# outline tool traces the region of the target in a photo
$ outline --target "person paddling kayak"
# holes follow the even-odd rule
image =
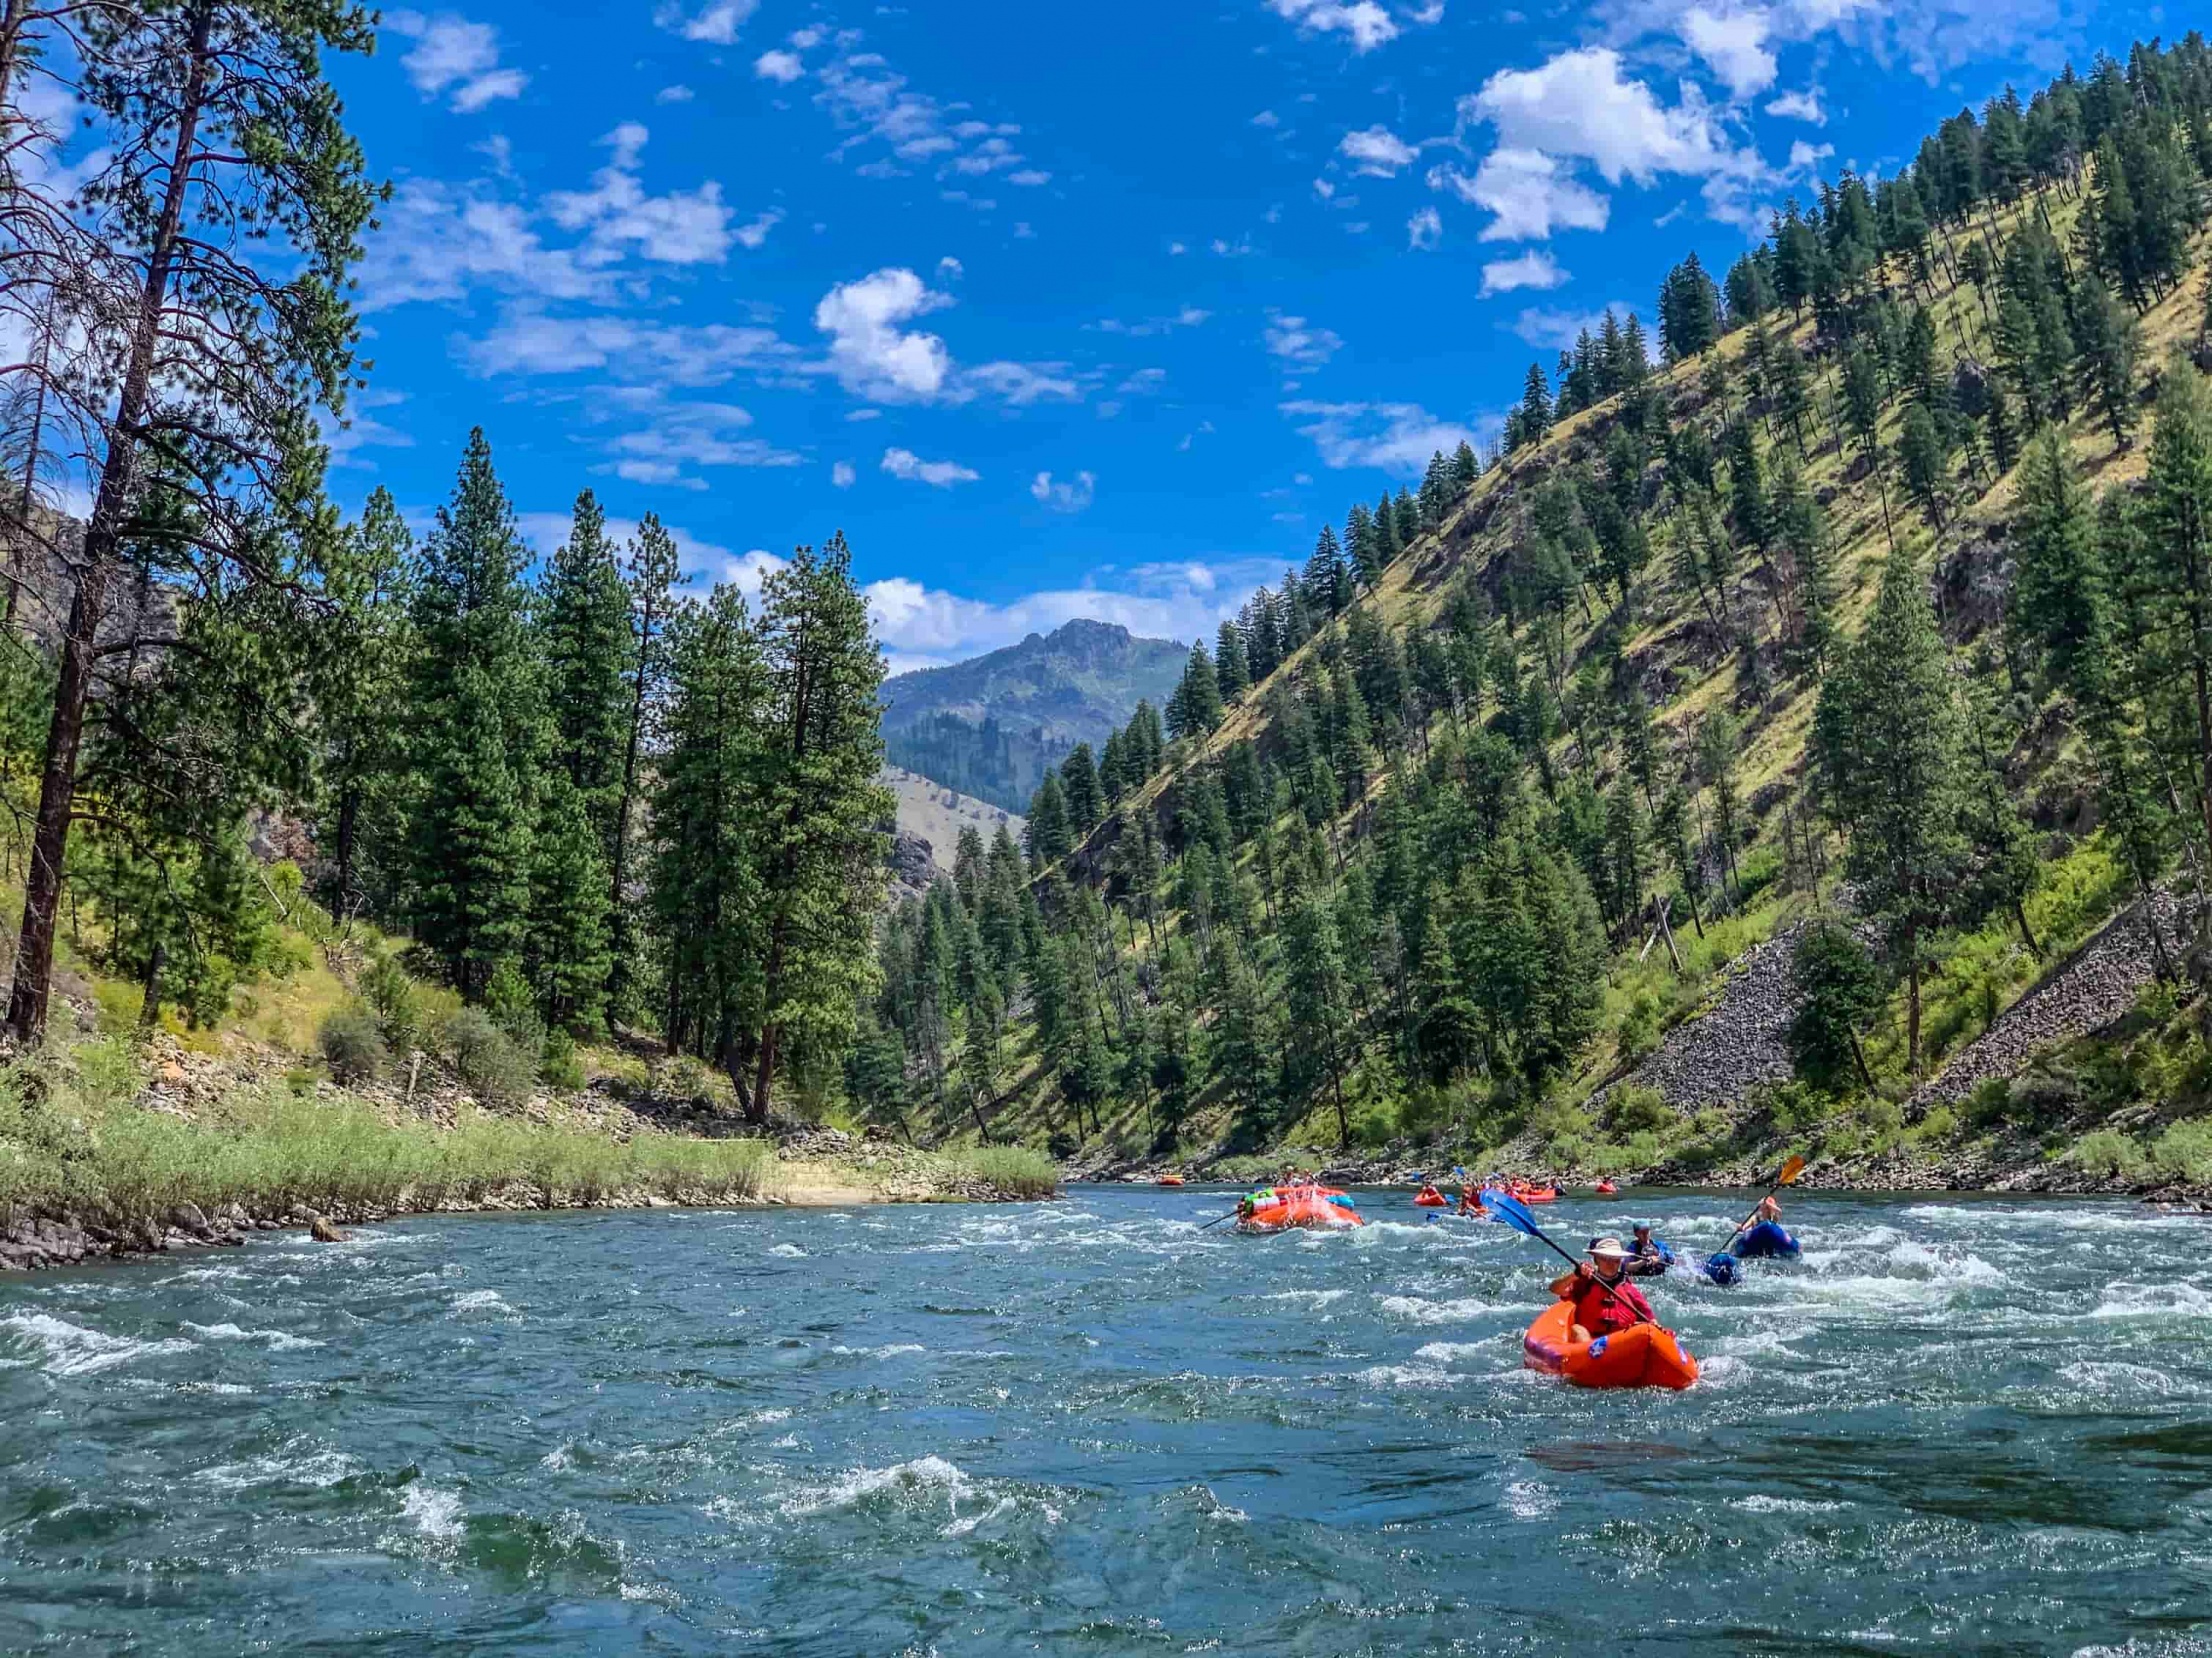
[[[1625,1271],[1632,1277],[1662,1277],[1675,1260],[1674,1253],[1664,1241],[1655,1238],[1652,1222],[1644,1221],[1635,1224],[1629,1246],[1630,1258]]]
[[[1775,1195],[1771,1193],[1763,1199],[1750,1217],[1738,1227],[1736,1235],[1740,1237],[1751,1232],[1761,1225],[1768,1224],[1779,1226],[1782,1213],[1781,1207]]]
[[[1593,1238],[1585,1261],[1550,1285],[1556,1296],[1574,1305],[1572,1338],[1580,1343],[1633,1327],[1641,1320],[1657,1320],[1642,1292],[1628,1282],[1627,1265],[1632,1256],[1616,1236]]]

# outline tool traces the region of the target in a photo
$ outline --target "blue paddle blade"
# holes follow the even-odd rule
[[[1705,1274],[1716,1286],[1727,1287],[1735,1283],[1738,1267],[1734,1258],[1724,1251],[1716,1253],[1707,1260],[1704,1268]]]
[[[1488,1189],[1481,1193],[1482,1204],[1493,1216],[1526,1235],[1541,1236],[1540,1229],[1534,1216],[1523,1203],[1502,1190]]]

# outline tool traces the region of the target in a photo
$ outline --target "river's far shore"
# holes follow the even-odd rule
[[[748,1210],[784,1208],[833,1209],[881,1205],[952,1204],[1038,1201],[1053,1194],[1023,1183],[983,1174],[948,1156],[935,1175],[884,1175],[855,1165],[767,1162],[752,1189],[686,1188],[680,1184],[607,1190],[585,1196],[518,1179],[466,1194],[401,1191],[388,1201],[262,1208],[236,1202],[206,1208],[188,1199],[133,1219],[98,1218],[65,1209],[19,1204],[0,1209],[0,1273],[66,1268],[91,1262],[242,1245],[258,1233],[305,1232],[324,1242],[345,1242],[350,1229],[413,1216],[687,1209]]]
[[[1061,1175],[1066,1184],[1155,1184],[1168,1173],[1195,1183],[1226,1185],[1265,1183],[1287,1167],[1339,1186],[1415,1188],[1427,1180],[1450,1185],[1455,1165],[1481,1177],[1496,1171],[1521,1176],[1570,1196],[1590,1196],[1601,1174],[1584,1168],[1554,1166],[1528,1148],[1489,1153],[1470,1163],[1465,1153],[1394,1148],[1366,1155],[1303,1147],[1284,1147],[1265,1154],[1182,1161],[1147,1159],[1117,1162],[1077,1159],[1062,1163]],[[2097,1176],[2077,1165],[2024,1148],[1986,1147],[1969,1156],[1931,1157],[1901,1150],[1862,1159],[1811,1155],[1795,1187],[1806,1191],[2130,1198],[2171,1211],[2212,1214],[2212,1187],[2140,1184]],[[1764,1189],[1791,1148],[1781,1148],[1758,1161],[1738,1160],[1694,1170],[1671,1164],[1610,1173],[1619,1188],[1644,1187],[1732,1192]]]

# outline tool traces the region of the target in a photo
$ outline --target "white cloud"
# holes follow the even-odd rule
[[[937,267],[938,276],[946,280],[957,280],[964,275],[964,266],[958,258],[948,255],[940,258]]]
[[[772,208],[764,211],[748,224],[737,228],[734,234],[736,240],[747,250],[757,250],[765,243],[771,230],[781,221],[785,214],[779,209]]]
[[[1815,87],[1800,91],[1789,91],[1778,96],[1765,105],[1765,112],[1770,116],[1786,119],[1797,119],[1819,127],[1825,124],[1826,114],[1819,91]]]
[[[952,367],[950,352],[938,335],[904,329],[901,325],[950,303],[949,297],[929,290],[911,270],[887,267],[857,281],[836,286],[817,306],[814,318],[817,328],[831,336],[830,363],[841,382],[856,395],[886,401],[931,401],[944,390]]]
[[[490,332],[460,348],[464,363],[479,376],[561,375],[613,368],[637,380],[649,377],[680,385],[714,385],[742,371],[777,377],[795,374],[803,367],[801,353],[766,327],[719,324],[683,325],[609,315],[578,317],[550,314],[532,303],[509,308]]]
[[[1280,404],[1281,413],[1307,422],[1296,429],[1314,442],[1323,464],[1333,469],[1375,468],[1404,476],[1420,475],[1433,452],[1452,453],[1461,442],[1476,443],[1477,435],[1471,428],[1433,416],[1417,405],[1397,403],[1333,404],[1309,401],[1293,401]]]
[[[496,198],[484,188],[416,178],[403,183],[380,213],[380,229],[368,239],[360,276],[363,311],[373,311],[411,302],[458,300],[479,284],[538,295],[554,301],[605,297],[612,293],[612,276],[572,250],[545,246],[526,208]]]
[[[669,105],[687,103],[694,100],[695,94],[689,86],[678,84],[672,84],[661,89],[655,95],[654,102],[658,105]]]
[[[735,43],[741,25],[757,10],[758,0],[711,0],[700,11],[690,14],[680,5],[664,4],[654,12],[654,21],[659,27],[679,34],[685,39],[712,45],[727,46]]]
[[[1572,346],[1585,329],[1594,335],[1600,332],[1607,309],[1618,319],[1625,318],[1633,308],[1622,302],[1615,302],[1611,307],[1594,311],[1575,311],[1553,308],[1525,308],[1512,323],[1513,333],[1532,346],[1565,349]]]
[[[1486,156],[1471,179],[1449,164],[1433,168],[1427,176],[1430,188],[1449,192],[1462,201],[1488,209],[1495,217],[1480,234],[1483,241],[1545,240],[1559,230],[1606,228],[1610,212],[1609,199],[1575,180],[1568,166],[1540,151],[1503,147]]]
[[[1049,183],[1053,175],[1049,172],[1033,168],[1029,168],[1008,174],[1007,182],[1018,187],[1033,188]]]
[[[693,191],[647,196],[638,179],[637,163],[650,134],[641,123],[622,122],[601,141],[614,152],[609,164],[594,173],[591,190],[579,192],[553,192],[546,197],[546,210],[563,229],[589,231],[588,245],[582,256],[587,264],[611,264],[632,248],[654,262],[683,265],[722,262],[731,239],[730,210],[721,200],[719,185],[711,179]]]
[[[1374,0],[1266,0],[1270,10],[1310,33],[1342,33],[1349,36],[1355,52],[1365,53],[1396,38],[1401,31],[1397,21]],[[1425,17],[1416,17],[1415,21],[1434,21]]]
[[[1079,401],[1083,393],[1075,381],[1067,376],[1064,363],[1031,365],[1008,361],[994,361],[961,371],[959,390],[963,396],[972,388],[979,388],[1002,398],[1011,406],[1022,407],[1041,401]]]
[[[589,419],[606,422],[628,414],[642,423],[607,440],[609,460],[599,468],[634,482],[705,490],[706,482],[691,475],[686,468],[781,468],[802,465],[804,457],[749,434],[754,418],[737,405],[706,402],[690,403],[670,401],[657,388],[623,387],[596,396]]]
[[[1432,250],[1440,244],[1442,233],[1441,216],[1433,206],[1426,206],[1416,211],[1407,221],[1409,249],[1420,251]]]
[[[472,113],[495,101],[519,96],[529,81],[521,71],[499,68],[497,34],[492,25],[472,22],[452,13],[424,14],[410,10],[394,11],[384,21],[391,30],[418,43],[400,60],[414,86],[426,100],[449,94],[449,106],[458,113]]]
[[[849,461],[838,461],[832,465],[831,481],[834,487],[841,490],[851,488],[857,480],[857,471]]]
[[[1185,305],[1173,316],[1156,317],[1132,322],[1109,318],[1088,326],[1100,332],[1135,337],[1149,337],[1168,333],[1177,328],[1197,327],[1209,320],[1211,313],[1203,309]]]
[[[781,49],[772,49],[762,53],[755,59],[753,67],[757,78],[788,85],[802,78],[805,72],[804,63],[797,53]]]
[[[1271,312],[1264,336],[1267,350],[1296,369],[1310,371],[1324,366],[1344,342],[1331,330],[1309,324],[1303,317]]]
[[[1017,124],[987,121],[965,114],[966,105],[947,106],[916,90],[878,54],[850,52],[821,69],[815,100],[839,126],[854,133],[834,152],[841,157],[870,142],[884,146],[887,153],[858,169],[867,176],[901,176],[915,165],[928,165],[944,176],[979,177],[1025,171],[1025,157],[1009,142],[1022,132]]]
[[[1266,108],[1250,118],[1250,125],[1265,129],[1272,129],[1281,126],[1280,117],[1273,111]]]
[[[1835,147],[1831,144],[1813,145],[1801,139],[1793,142],[1789,160],[1790,171],[1799,172],[1816,170],[1822,162],[1834,155]]]
[[[1049,471],[1038,472],[1029,487],[1032,498],[1054,511],[1064,513],[1079,513],[1091,505],[1095,496],[1095,475],[1086,470],[1078,472],[1073,479],[1056,482]]]
[[[1628,177],[1648,186],[1659,173],[1702,175],[1713,171],[1728,155],[1713,116],[1694,85],[1685,83],[1678,105],[1663,107],[1648,87],[1623,76],[1620,53],[1604,46],[1561,52],[1536,69],[1493,73],[1480,91],[1460,101],[1461,120],[1488,122],[1496,129],[1502,147],[1590,160],[1610,184]]]
[[[893,447],[886,450],[880,463],[881,471],[901,480],[919,482],[938,488],[949,488],[959,483],[976,481],[979,476],[977,472],[953,461],[924,461],[908,449]]]
[[[1366,129],[1347,133],[1340,142],[1339,151],[1353,165],[1356,172],[1369,176],[1390,177],[1417,159],[1417,151],[1378,123]]]
[[[1481,297],[1524,289],[1548,290],[1559,287],[1569,280],[1569,273],[1559,267],[1551,254],[1544,250],[1532,250],[1511,259],[1488,262],[1484,265]]]
[[[1706,63],[1739,101],[1770,88],[1777,75],[1777,59],[1767,45],[1773,21],[1765,10],[1755,6],[1717,12],[1697,4],[1682,18],[1682,37],[1696,55]]]

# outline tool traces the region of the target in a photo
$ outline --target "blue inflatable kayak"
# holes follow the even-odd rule
[[[1730,1252],[1739,1260],[1785,1258],[1796,1258],[1801,1252],[1800,1242],[1778,1223],[1771,1221],[1760,1221],[1737,1236],[1730,1245]]]

